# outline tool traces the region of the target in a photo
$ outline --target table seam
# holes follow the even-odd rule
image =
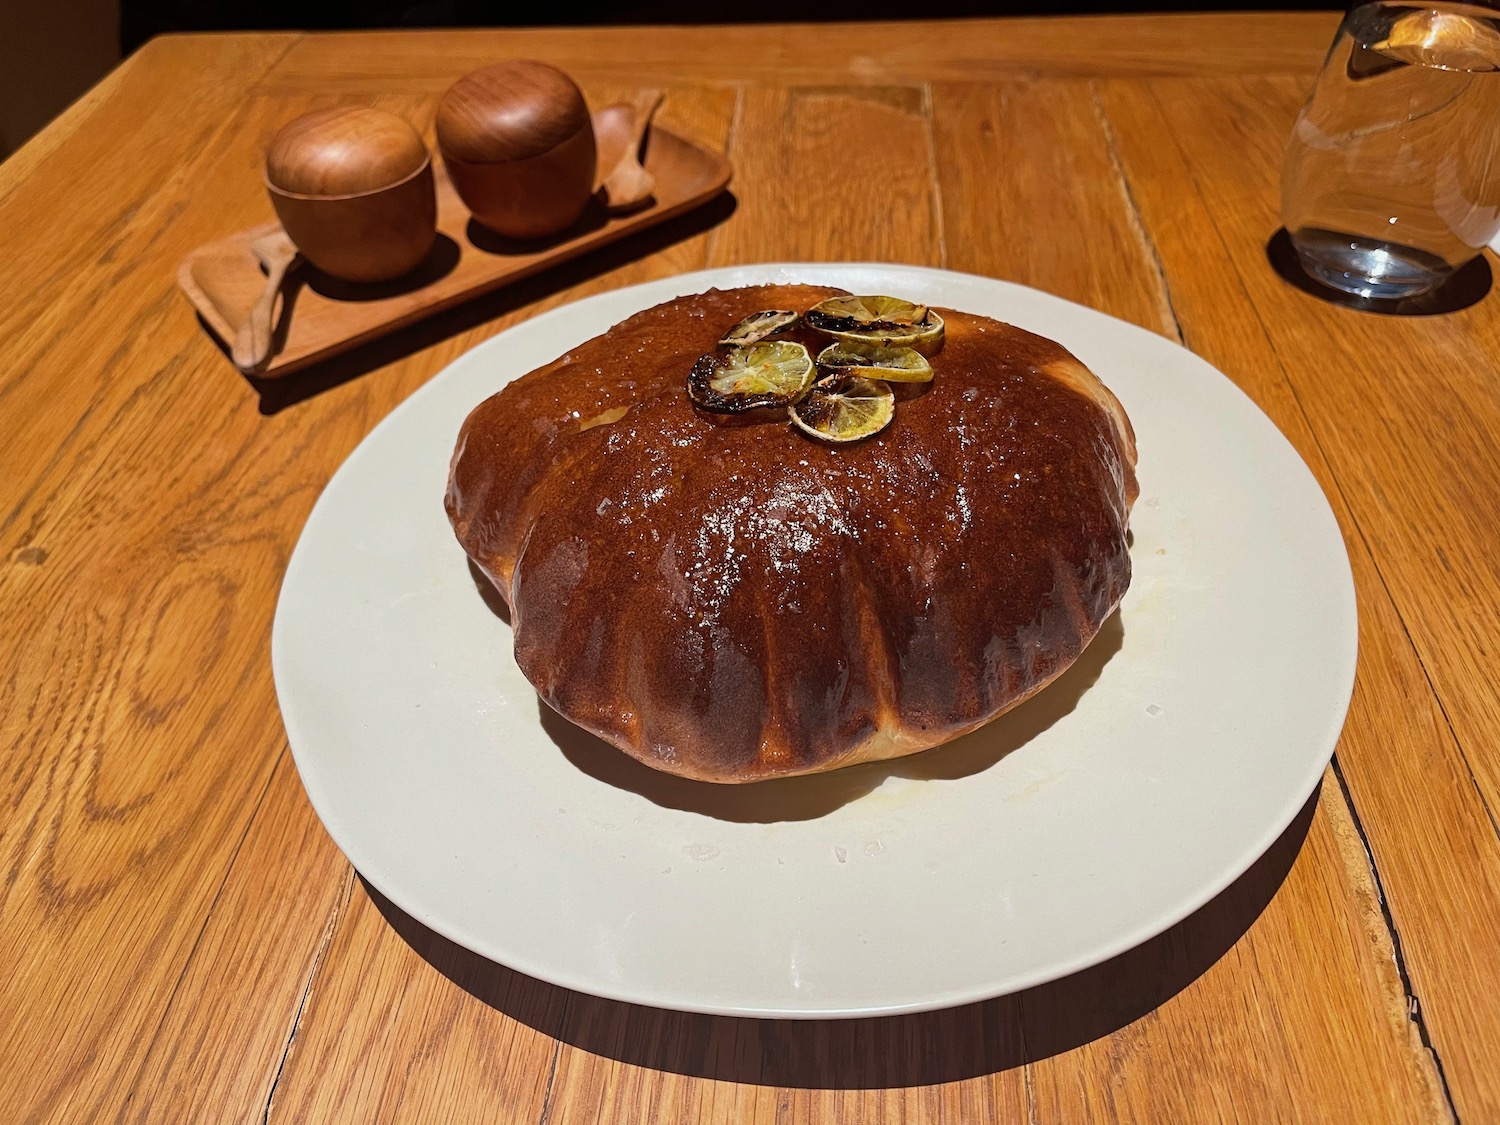
[[[341,892],[331,911],[322,936],[316,949],[299,997],[288,1034],[283,1044],[274,1075],[266,1092],[261,1119],[263,1125],[270,1125],[275,1096],[298,1034],[320,969],[351,899],[356,873],[352,865],[348,865],[342,879]]]
[[[255,823],[263,808],[281,762],[279,755],[272,763],[249,816],[224,869],[213,897],[203,915],[202,922],[162,1007],[151,1036],[136,1068],[125,1097],[125,1107],[129,1106],[138,1093],[141,1076],[154,1056],[163,1028],[172,1010],[183,983],[194,963],[205,935],[234,870],[235,865]]]
[[[930,208],[937,241],[940,267],[946,269],[950,265],[946,236],[943,195],[935,136],[936,128],[933,89],[934,83],[929,80],[920,84],[931,192]]]
[[[746,83],[736,83],[735,88],[735,100],[728,129],[725,138],[724,155],[732,170],[734,166],[734,154],[741,127],[746,97]],[[724,223],[719,221],[709,230],[702,261],[704,269],[713,265]],[[733,179],[731,170],[730,194],[733,195]]]
[[[539,1115],[537,1125],[547,1125],[551,1112],[554,1086],[560,1060],[563,1044],[561,1039],[554,1039],[552,1052]]]
[[[261,90],[270,76],[285,60],[288,54],[297,46],[308,38],[308,33],[304,31],[296,34],[287,44],[284,50],[264,68],[261,74],[247,90],[247,96],[254,96]]]
[[[1377,901],[1392,944],[1392,956],[1407,1002],[1408,1019],[1416,1027],[1420,1041],[1431,1057],[1453,1125],[1459,1125],[1460,1119],[1440,1054],[1431,1038],[1419,999],[1409,974],[1400,937],[1375,860],[1369,839],[1336,753],[1329,761],[1353,827],[1363,849]]]
[[[1116,135],[1100,98],[1097,79],[1090,78],[1087,84],[1098,122],[1103,133],[1110,162],[1123,197],[1132,232],[1150,259],[1158,284],[1159,313],[1165,323],[1169,324],[1179,343],[1186,347],[1185,333],[1171,294],[1171,288],[1158,247],[1146,227],[1121,159]]]

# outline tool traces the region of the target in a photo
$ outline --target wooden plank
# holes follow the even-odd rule
[[[51,544],[18,568],[29,613],[10,595],[0,612],[7,633],[27,636],[27,654],[0,688],[7,759],[1,957],[9,970],[0,981],[0,1086],[17,1119],[112,1117],[154,1029],[270,770],[258,749],[281,739],[264,665],[269,621],[259,607],[270,603],[284,556],[256,538],[256,517],[281,497],[251,481],[228,518],[241,522],[231,531],[186,502],[179,523],[160,509],[138,509],[143,533],[114,535],[104,504],[85,512],[75,546]],[[103,560],[82,528],[98,518],[101,535],[116,540]],[[124,482],[141,469],[121,465]],[[55,1018],[72,1009],[80,1019]],[[230,456],[246,447],[224,445]]]
[[[261,145],[281,122],[284,112],[254,101],[218,110],[226,117],[195,137],[199,147],[166,151],[133,201],[127,190],[142,174],[120,176],[127,189],[116,204],[111,193],[89,193],[109,210],[95,221],[110,223],[107,236],[49,244],[44,234],[49,207],[45,191],[15,193],[0,211],[0,222],[32,232],[17,249],[40,260],[56,256],[41,275],[31,300],[0,307],[0,408],[5,410],[10,440],[0,447],[0,474],[13,488],[0,512],[0,552],[27,548],[37,533],[25,523],[50,485],[56,487],[69,462],[89,440],[115,440],[119,419],[111,416],[134,396],[177,393],[187,380],[201,377],[220,392],[222,404],[245,400],[245,384],[229,369],[209,364],[184,368],[210,358],[208,345],[172,283],[178,262],[190,248],[216,235],[272,216],[259,175]],[[71,168],[74,158],[69,149],[59,154]]]
[[[940,85],[933,90],[936,152],[950,269],[1008,278],[1098,309],[1175,338],[1175,330],[1157,269],[1135,215],[1123,193],[1093,95],[1086,82],[1039,80],[986,84]]]
[[[246,93],[299,37],[288,32],[249,35],[158,38],[142,47],[0,164],[0,208],[7,207],[11,194],[23,190],[45,206],[45,223],[36,229],[8,226],[8,250],[13,256],[21,245],[42,241],[53,251],[86,240],[89,221],[126,212],[139,199],[133,194],[163,187],[163,170],[202,141],[201,126],[220,124]],[[82,209],[57,207],[58,186],[81,182],[108,182],[111,190]],[[53,164],[55,154],[66,147],[66,154]],[[129,136],[131,144],[120,144],[121,136]],[[153,159],[141,160],[142,152],[149,152]]]
[[[55,333],[5,399],[7,482],[17,487],[0,600],[0,631],[25,642],[1,688],[0,744],[6,745],[0,955],[9,970],[0,983],[0,1091],[17,1119],[88,1118],[118,1114],[142,1060],[282,743],[266,665],[269,614],[294,529],[323,479],[291,443],[266,460],[268,431],[243,383],[221,381],[193,362],[194,328],[172,332],[169,260],[178,250],[163,233],[183,210],[181,190],[152,193],[137,170],[120,172],[126,212],[110,220],[113,251],[65,276],[66,301],[50,301],[46,285],[20,306]],[[195,81],[228,100],[243,92],[234,75],[207,69]],[[91,124],[86,142],[59,149],[52,160],[70,168],[102,141]],[[217,154],[196,165],[205,188],[231,185]],[[140,104],[96,110],[119,133]],[[11,194],[6,211],[31,206],[29,189]],[[82,310],[91,312],[89,331],[68,332]],[[182,103],[189,115],[206,105],[202,91]],[[337,448],[338,422],[323,431]],[[132,215],[128,191],[143,192]],[[202,68],[224,61],[202,52]]]
[[[786,89],[747,89],[730,156],[736,167],[737,212],[715,236],[710,265],[724,265],[770,261],[887,261],[940,266],[943,259],[941,229],[933,187],[927,91],[918,87],[793,87]]]
[[[131,265],[142,244],[126,237],[128,227],[145,228],[153,239],[184,210],[204,167],[220,159],[243,99],[256,80],[297,38],[291,35],[226,37],[190,44],[179,39],[154,42],[106,79],[100,93],[92,92],[0,166],[0,229],[5,230],[7,265],[12,284],[23,287],[29,299],[0,301],[0,402],[28,374],[36,353],[85,317],[121,265]],[[58,304],[73,320],[38,315]]]
[[[436,92],[469,70],[506,57],[542,58],[588,81],[697,85],[754,82],[775,86],[840,85],[893,85],[939,81],[992,81],[1006,77],[1181,74],[1282,73],[1312,74],[1320,64],[1339,20],[1333,12],[1304,13],[1210,13],[1081,17],[1062,21],[1046,17],[991,19],[651,27],[418,31],[309,34],[261,84],[264,91],[302,95],[320,90]]]
[[[279,576],[306,511],[335,465],[382,412],[356,395],[332,396],[316,416],[263,418],[253,391],[227,368],[171,291],[171,261],[191,246],[193,223],[179,219],[175,240],[151,238],[181,201],[152,199],[123,231],[157,269],[131,261],[100,285],[121,292],[91,334],[67,334],[6,408],[26,440],[6,447],[39,482],[22,500],[21,538],[0,597],[6,632],[30,638],[19,672],[0,688],[8,707],[0,721],[10,753],[4,785],[9,817],[4,842],[5,977],[0,1025],[0,1083],[17,1115],[114,1116],[143,1058],[283,742],[269,677],[267,640]],[[239,147],[204,165],[201,182],[224,207],[265,205],[253,176],[261,140],[300,105],[249,106]],[[292,950],[314,945],[324,920],[315,913],[278,936]],[[60,1022],[50,1014],[84,997],[94,1018]],[[235,924],[255,933],[265,910],[249,903]],[[100,376],[93,383],[56,374],[79,364]],[[55,444],[40,436],[51,422],[72,425]],[[261,1001],[256,980],[240,978],[250,1008]],[[23,393],[43,405],[34,417],[17,412]],[[222,1013],[209,1005],[195,1015],[210,1026]],[[136,372],[136,383],[109,377],[121,367]],[[288,877],[273,853],[264,870]],[[150,311],[132,324],[132,306]]]
[[[134,87],[148,83],[157,85],[172,64],[165,56],[175,53],[173,48],[182,44],[159,40],[143,47],[118,65],[0,163],[0,207],[13,191],[34,180],[49,157],[82,130],[85,144],[90,130],[83,128],[93,120],[96,112],[137,98]],[[269,45],[274,52],[261,58],[260,70],[264,69],[284,52],[294,36],[248,38],[234,46],[260,56]],[[254,68],[255,59],[247,59]]]
[[[149,1123],[169,1115],[176,1120],[260,1125],[312,973],[350,896],[353,872],[321,827],[305,797],[289,754],[283,754],[221,889],[137,1073],[128,1084],[122,1121]]]
[[[1500,846],[1484,798],[1495,808],[1496,727],[1488,718],[1497,688],[1483,673],[1483,633],[1497,616],[1482,591],[1494,589],[1494,524],[1478,525],[1479,491],[1497,483],[1489,454],[1464,444],[1500,423],[1494,396],[1477,392],[1476,379],[1496,366],[1492,298],[1467,311],[1421,320],[1374,316],[1324,304],[1280,281],[1267,265],[1263,247],[1275,225],[1280,154],[1303,92],[1300,82],[1227,79],[1215,82],[1169,81],[1151,89],[1107,82],[1101,92],[1131,189],[1155,242],[1188,343],[1238,381],[1282,428],[1322,482],[1344,529],[1359,593],[1361,659],[1355,694],[1339,757],[1383,884],[1421,1020],[1438,1054],[1460,1119],[1485,1121],[1500,1112],[1500,1092],[1493,1060],[1500,1055],[1500,1011],[1486,999],[1500,991]],[[1441,566],[1441,558],[1466,560],[1461,575]]]
[[[556,1023],[547,1006],[557,1003],[556,989],[511,972],[492,977],[490,963],[400,921],[393,927],[362,885],[356,887],[314,976],[295,1035],[265,1112],[266,1122],[299,1121],[427,1122],[431,1120],[525,1122],[541,1121],[556,1046],[550,1038],[529,1025]]]

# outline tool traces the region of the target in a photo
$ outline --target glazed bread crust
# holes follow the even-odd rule
[[[738,320],[764,308],[804,310],[837,290],[803,286],[768,286],[698,294],[648,309],[504,388],[475,409],[463,425],[452,461],[446,504],[457,538],[511,607],[517,663],[550,707],[652,767],[699,780],[733,783],[816,771],[923,750],[980,726],[1046,685],[1076,659],[1123,597],[1131,575],[1125,534],[1136,491],[1134,434],[1117,400],[1079,361],[1050,340],[986,318],[940,308],[948,329],[932,382],[898,404],[894,423],[871,439],[845,446],[818,443],[777,418],[729,422],[697,412],[683,389],[687,370]]]

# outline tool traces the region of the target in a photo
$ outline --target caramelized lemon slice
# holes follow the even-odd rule
[[[743,347],[727,347],[700,357],[689,373],[687,380],[688,395],[697,405],[710,412],[734,414],[758,408],[788,405],[804,395],[813,382],[814,364],[806,347],[795,342],[771,341]]]
[[[1480,19],[1461,14],[1432,10],[1414,10],[1400,17],[1391,27],[1388,38],[1372,45],[1372,49],[1408,63],[1450,70],[1488,71],[1500,68],[1500,34],[1488,19]]]
[[[842,444],[858,441],[880,432],[893,420],[895,408],[894,393],[884,383],[846,374],[836,374],[818,382],[806,396],[791,406],[790,419],[793,424],[808,434],[823,441]]]
[[[934,375],[933,368],[926,358],[912,347],[884,347],[859,341],[849,340],[830,345],[817,355],[816,364],[823,371],[860,376],[867,379],[914,383],[931,381]]]
[[[802,317],[806,324],[841,341],[866,343],[882,347],[910,347],[925,355],[932,355],[941,346],[944,330],[943,318],[925,306],[889,296],[870,295],[830,298],[813,307]]]
[[[824,331],[843,331],[865,326],[913,326],[923,322],[929,310],[925,307],[899,298],[878,295],[830,297],[813,307],[807,315],[810,324]]]
[[[719,341],[721,346],[741,346],[754,344],[791,328],[798,322],[799,316],[796,312],[781,310],[767,310],[752,314],[740,322]]]

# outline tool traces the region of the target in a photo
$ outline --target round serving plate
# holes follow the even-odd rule
[[[1311,794],[1339,736],[1354,678],[1357,621],[1350,569],[1336,522],[1312,475],[1273,424],[1227,378],[1192,353],[1148,331],[1038,291],[987,278],[894,264],[765,264],[695,273],[588,298],[509,329],[462,356],[382,421],[336,473],[311,514],[286,572],[271,644],[277,691],[301,779],[328,832],[368,881],[418,921],[481,955],[554,984],[618,1000],[689,1011],[756,1017],[856,1017],[934,1009],[1005,994],[1086,968],[1154,936],[1211,899],[1271,845]],[[749,786],[714,786],[656,774],[548,712],[515,666],[509,627],[492,609],[449,528],[441,502],[454,438],[471,407],[507,383],[647,306],[709,288],[796,281],[881,293],[992,316],[1061,341],[1119,395],[1138,434],[1141,495],[1132,515],[1134,580],[1121,609],[1072,669],[1033,700],[963,740],[904,760]]]

